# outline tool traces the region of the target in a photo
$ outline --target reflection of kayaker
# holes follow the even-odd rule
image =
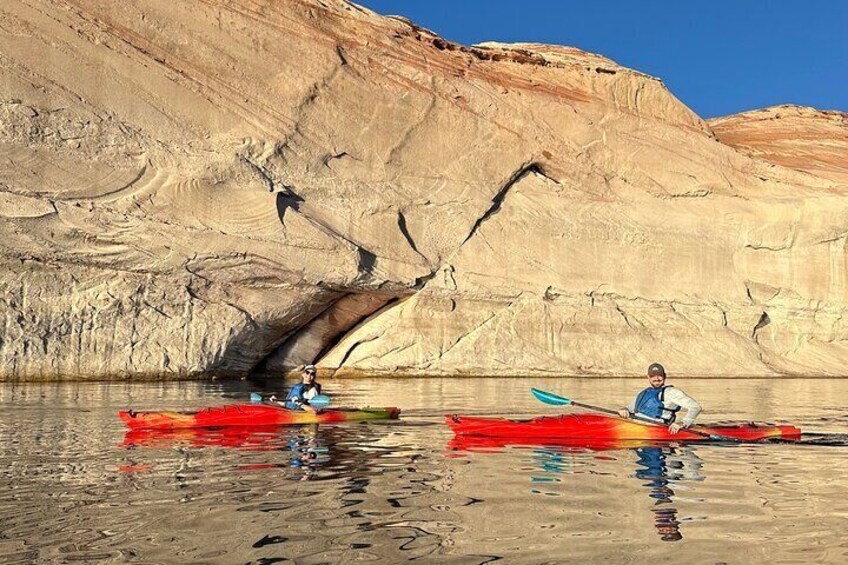
[[[318,468],[329,460],[326,447],[321,446],[317,432],[317,426],[313,426],[304,429],[302,433],[296,435],[290,438],[289,443],[289,448],[291,453],[290,468],[301,470],[300,480],[309,480],[313,478]]]
[[[653,419],[665,424],[672,435],[691,426],[701,411],[701,406],[692,398],[679,389],[666,384],[666,375],[664,367],[658,363],[653,363],[648,368],[647,376],[650,386],[640,392],[628,408],[618,411],[621,416],[627,418],[636,415]],[[685,410],[685,415],[680,422],[676,421],[677,414],[681,409]]]
[[[680,523],[677,517],[678,511],[672,498],[676,494],[670,485],[679,480],[704,480],[700,471],[702,463],[700,459],[691,448],[683,446],[678,448],[670,447],[641,447],[634,450],[638,457],[637,462],[640,466],[635,473],[636,478],[649,481],[643,484],[650,488],[650,497],[656,501],[653,508],[655,528],[663,541],[677,541],[683,538],[679,528]]]

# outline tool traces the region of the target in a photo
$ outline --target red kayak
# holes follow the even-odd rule
[[[174,411],[156,411],[136,412],[132,410],[119,412],[119,416],[130,429],[168,429],[207,428],[233,426],[272,426],[391,419],[398,419],[400,409],[393,407],[353,409],[326,409],[316,414],[305,411],[295,411],[272,405],[255,403],[257,404],[234,404],[205,408],[193,411],[178,412]]]
[[[553,442],[566,441],[571,444],[581,441],[610,442],[634,440],[653,441],[698,441],[727,439],[749,441],[755,441],[769,438],[800,439],[801,431],[798,427],[748,423],[693,426],[694,431],[682,430],[673,436],[665,426],[647,424],[611,416],[590,413],[537,418],[528,420],[513,420],[502,418],[485,418],[454,415],[446,416],[446,421],[457,436],[514,439],[514,443],[544,443],[546,439]]]

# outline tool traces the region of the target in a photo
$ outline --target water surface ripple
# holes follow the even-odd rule
[[[848,473],[848,380],[689,380],[676,383],[706,406],[702,420],[748,420],[796,423],[806,432],[800,443],[630,445],[604,450],[537,445],[467,447],[455,443],[442,418],[452,413],[525,417],[562,411],[535,401],[529,392],[531,385],[591,403],[616,407],[624,404],[643,383],[637,380],[553,379],[368,380],[324,382],[336,405],[401,406],[401,421],[143,434],[127,432],[115,413],[121,409],[182,409],[246,400],[251,391],[270,392],[272,387],[243,382],[173,383],[0,384],[0,563],[301,563],[396,562],[482,563],[643,562],[652,558],[691,563],[848,563]]]

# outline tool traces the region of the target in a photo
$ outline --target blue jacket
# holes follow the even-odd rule
[[[664,402],[664,392],[670,385],[657,388],[649,387],[640,392],[635,401],[635,412],[642,414],[649,417],[663,420],[667,424],[672,423],[676,418],[676,413],[680,408],[678,407],[673,410],[665,407]]]
[[[287,395],[286,400],[285,407],[292,410],[303,410],[302,405],[308,403],[305,394],[311,389],[315,388],[315,394],[320,394],[321,390],[320,384],[316,383],[309,385],[302,383],[298,383],[291,388]]]

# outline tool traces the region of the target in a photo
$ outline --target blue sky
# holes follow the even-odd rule
[[[419,0],[353,0],[381,14],[400,14],[448,39],[466,45],[489,40],[508,42],[527,41],[568,45],[607,56],[619,63],[660,78],[679,99],[705,118],[786,103],[848,111],[848,0],[711,0],[633,0],[629,1],[547,0]]]

